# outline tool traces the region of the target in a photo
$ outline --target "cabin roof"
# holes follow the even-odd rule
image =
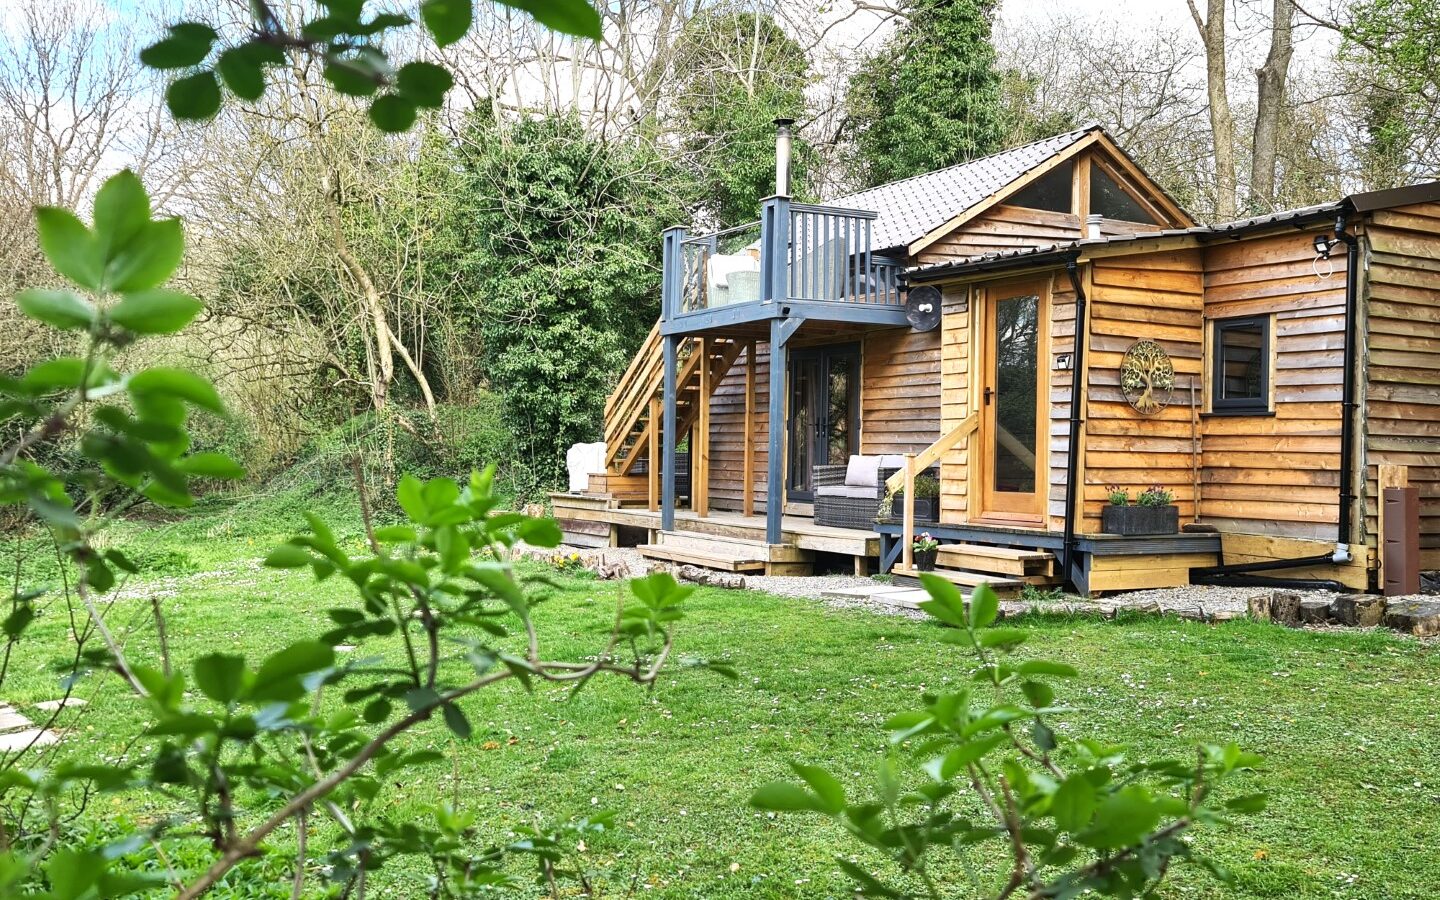
[[[957,260],[907,268],[906,275],[910,281],[932,281],[948,276],[1045,264],[1074,257],[1084,250],[1101,247],[1120,247],[1140,241],[1150,242],[1158,239],[1192,237],[1206,238],[1221,237],[1237,238],[1246,233],[1281,225],[1301,226],[1351,212],[1366,212],[1417,203],[1440,201],[1440,180],[1397,188],[1353,194],[1338,200],[1217,224],[1112,235],[988,253]]]
[[[876,212],[878,216],[873,225],[872,246],[878,250],[907,246],[990,197],[1037,167],[1102,129],[1097,125],[1091,125],[939,170],[888,183],[830,201],[827,205]]]

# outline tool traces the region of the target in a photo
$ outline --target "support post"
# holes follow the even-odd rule
[[[781,196],[773,196],[762,200],[761,215],[761,298],[763,302],[782,302],[790,298],[790,198]]]
[[[786,347],[787,331],[784,320],[774,317],[770,322],[770,340],[768,406],[767,510],[766,539],[769,544],[782,544],[783,513],[785,502],[784,476],[785,394],[787,379],[788,355]]]
[[[683,244],[687,231],[682,227],[676,226],[665,230],[663,234],[662,254],[661,317],[662,321],[669,321],[679,311],[681,290],[683,279]]]
[[[676,408],[678,336],[666,334],[663,338],[663,433],[661,445],[662,472],[661,499],[661,526],[663,530],[674,530],[675,525],[676,479],[675,460],[676,434]]]
[[[914,568],[913,549],[914,533],[915,461],[915,453],[905,453],[903,462],[904,490],[902,537],[902,564],[907,574],[912,573]]]
[[[691,432],[692,480],[692,507],[699,517],[708,517],[708,492],[710,469],[710,397],[712,388],[711,353],[713,344],[708,338],[700,338],[696,351],[699,355],[699,389],[697,398],[698,410]]]
[[[654,512],[659,510],[661,469],[663,464],[661,459],[659,430],[662,413],[662,402],[652,397],[649,403],[649,418],[647,423],[649,458],[647,469],[648,507],[649,511]]]
[[[743,433],[742,513],[746,517],[752,516],[754,509],[754,490],[755,424],[756,342],[752,339],[748,344],[746,350],[745,389],[745,407]]]

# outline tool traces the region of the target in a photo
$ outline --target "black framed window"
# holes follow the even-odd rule
[[[1271,363],[1270,321],[1268,315],[1215,321],[1213,325],[1212,358],[1212,411],[1217,412],[1252,412],[1261,413],[1269,411],[1269,376]]]

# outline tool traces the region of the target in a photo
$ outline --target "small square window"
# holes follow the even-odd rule
[[[1214,326],[1212,352],[1212,409],[1217,412],[1269,412],[1269,375],[1271,354],[1268,316],[1215,321]]]

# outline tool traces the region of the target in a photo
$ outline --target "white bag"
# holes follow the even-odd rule
[[[568,473],[569,491],[574,494],[588,490],[589,475],[603,473],[606,448],[604,441],[594,443],[578,443],[571,446],[567,452],[566,461]]]

